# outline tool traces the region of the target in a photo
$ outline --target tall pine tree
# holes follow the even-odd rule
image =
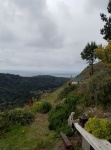
[[[100,30],[102,35],[104,35],[104,37],[102,37],[106,40],[111,40],[111,16],[109,17],[108,18],[105,14],[101,13],[100,15],[102,20],[105,22],[104,28]],[[107,7],[108,13],[110,13],[111,15],[111,0],[109,0],[108,6]]]
[[[94,54],[97,47],[98,47],[96,43],[95,42],[91,42],[91,43],[92,44],[88,43],[87,44],[81,53],[81,57],[84,61],[85,59],[89,65],[90,67],[91,65],[90,75],[93,75],[93,65],[96,59],[96,58],[95,54]]]

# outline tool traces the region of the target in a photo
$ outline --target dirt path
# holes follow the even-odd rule
[[[46,145],[46,147],[44,146],[42,146],[38,145],[41,147],[45,147],[43,148],[39,148],[39,150],[63,150],[62,147],[62,141],[61,141],[59,137],[58,139],[55,135],[55,132],[54,131],[50,131],[48,128],[48,114],[45,114],[37,113],[35,117],[35,121],[32,123],[30,131],[27,135],[27,138],[34,139],[40,140],[43,142],[40,144]]]
[[[27,135],[28,137],[33,138],[43,138],[43,139],[47,137],[47,134],[48,136],[50,132],[48,128],[48,114],[44,114],[38,113],[35,115],[35,119],[31,126],[30,131]]]

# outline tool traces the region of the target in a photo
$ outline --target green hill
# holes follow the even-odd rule
[[[94,71],[93,76],[94,76],[101,72],[101,73],[104,72],[106,73],[108,70],[111,70],[111,68],[107,68],[100,63],[96,63],[95,65],[94,63],[93,69],[94,67]],[[90,79],[90,66],[88,66],[79,74],[83,76],[83,80],[88,79]]]
[[[63,85],[63,84],[69,80],[68,78],[58,77],[50,76],[46,75],[42,75],[31,77],[22,77],[18,75],[6,74],[1,73],[0,76],[0,104],[2,103],[4,105],[9,106],[7,105],[13,106],[11,105],[19,106],[23,106],[24,104],[25,103],[34,96],[35,97],[39,96],[37,95],[41,93],[42,93],[47,90],[52,91]]]

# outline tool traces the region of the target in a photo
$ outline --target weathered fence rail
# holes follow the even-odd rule
[[[99,139],[94,136],[88,132],[77,123],[74,123],[75,127],[79,132],[82,136],[82,146],[83,150],[111,150],[111,143],[106,140],[102,139]]]

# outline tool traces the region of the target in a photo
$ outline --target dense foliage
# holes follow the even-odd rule
[[[2,112],[0,112],[0,136],[7,132],[8,131],[10,131],[10,128],[14,127],[16,125],[22,126],[30,124],[34,121],[35,116],[36,112],[45,113],[49,112],[52,106],[50,102],[44,101],[40,102],[38,102],[32,103],[34,104],[30,107],[31,106],[27,106],[23,108],[16,108]]]
[[[15,124],[21,124],[22,125],[29,124],[33,121],[34,117],[34,114],[29,110],[21,108],[15,108],[17,109],[10,110],[8,113],[8,117],[9,121],[10,121]]]
[[[96,118],[91,118],[86,122],[85,127],[85,129],[89,132],[91,133],[98,138],[102,139],[111,140],[111,121],[107,120],[108,119]]]
[[[33,121],[34,117],[34,115],[31,111],[27,111],[23,109],[19,108],[12,110],[8,112],[0,112],[0,138],[7,132],[8,132],[12,129],[13,131],[14,126],[21,126],[29,124]]]
[[[102,13],[100,14],[102,21],[106,22],[105,23],[104,27],[105,28],[101,29],[101,34],[105,36],[103,38],[106,40],[111,40],[111,17],[108,17],[104,14]],[[111,1],[109,1],[107,9],[109,14],[110,13],[111,15]]]
[[[38,111],[42,113],[46,113],[49,112],[52,106],[50,102],[45,101],[41,103]]]
[[[1,136],[6,132],[7,132],[9,125],[9,123],[7,117],[7,113],[1,112],[0,113],[0,136]]]
[[[49,76],[45,75],[44,76],[26,77],[22,77],[18,75],[4,74],[1,73],[0,76],[0,103],[4,104],[5,105],[10,105],[12,107],[14,105],[23,106],[24,103],[34,96],[36,97],[39,93],[40,95],[40,91],[53,90],[59,87],[64,84],[64,83],[68,81],[68,78],[58,77]]]
[[[81,53],[81,55],[82,59],[87,61],[87,62],[91,67],[90,75],[91,74],[92,76],[93,72],[93,63],[94,63],[96,59],[96,55],[94,53],[96,48],[98,47],[96,43],[95,42],[91,42],[91,43],[92,44],[88,43],[87,44]]]
[[[32,112],[34,113],[39,112],[41,106],[41,102],[39,100],[38,102],[34,102],[32,106],[31,104],[31,107],[30,107]],[[29,107],[29,106],[26,106],[27,110]]]
[[[99,59],[101,60],[103,64],[107,67],[111,67],[111,41],[110,41],[107,43],[109,44],[104,47],[101,46],[96,49],[95,54],[98,58]]]
[[[70,128],[68,126],[68,121],[67,121],[69,116],[71,112],[76,112],[76,115],[74,117],[76,118],[78,116],[78,112],[76,108],[76,106],[79,101],[81,97],[81,95],[73,95],[69,96],[65,99],[63,103],[58,104],[55,108],[55,109],[52,110],[49,115],[49,129],[51,130],[55,130],[59,132],[62,131],[60,132],[65,132],[66,134],[70,134],[71,132]]]
[[[31,107],[31,111],[35,113],[38,112],[43,113],[47,113],[51,110],[52,106],[50,102],[46,101],[40,101],[38,102],[34,102],[32,106]]]
[[[88,94],[89,92],[90,99],[92,99],[93,104],[98,105],[100,105],[104,107],[104,108],[107,107],[111,107],[111,76],[110,78],[111,72],[109,71],[110,72],[106,71],[108,72],[101,72],[99,73],[90,80],[89,85],[89,89]]]

